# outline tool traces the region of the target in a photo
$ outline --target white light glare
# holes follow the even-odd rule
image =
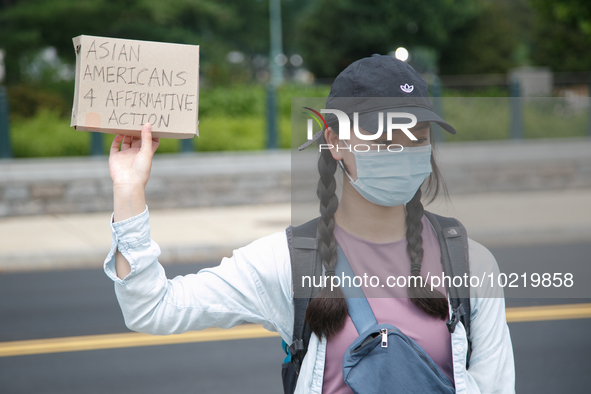
[[[400,60],[402,61],[406,61],[408,59],[409,55],[408,51],[404,47],[400,47],[396,49],[395,53],[395,57]]]
[[[290,57],[290,62],[294,67],[298,67],[302,65],[303,61],[302,57],[298,54],[295,54]]]
[[[285,66],[288,60],[286,55],[282,54],[277,54],[274,59],[276,64],[281,67]]]

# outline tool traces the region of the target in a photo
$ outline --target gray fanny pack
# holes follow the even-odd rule
[[[343,374],[345,382],[355,394],[392,393],[443,393],[448,394],[455,393],[454,385],[425,351],[422,347],[391,324],[378,324],[361,287],[342,287],[345,295],[350,316],[360,336],[348,347],[343,359]],[[340,247],[337,247],[338,257],[335,273],[339,276],[343,274],[352,278],[355,276],[346,257]]]

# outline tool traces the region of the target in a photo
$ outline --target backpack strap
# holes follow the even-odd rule
[[[467,232],[463,225],[457,220],[453,218],[445,217],[426,211],[424,213],[435,230],[439,240],[441,252],[441,260],[445,274],[450,277],[459,276],[470,275]],[[466,360],[466,368],[468,368],[472,349],[470,334],[471,313],[470,302],[470,289],[468,281],[468,286],[462,286],[456,287],[452,283],[448,290],[452,307],[452,315],[447,324],[450,333],[454,332],[458,321],[461,321],[465,328],[467,337],[468,345]]]
[[[286,393],[293,392],[301,366],[303,360],[306,354],[311,335],[311,331],[305,320],[305,313],[310,301],[320,289],[313,286],[307,286],[303,287],[301,277],[306,276],[312,277],[322,275],[322,265],[320,256],[317,252],[317,229],[318,217],[308,222],[296,227],[289,226],[286,230],[291,263],[293,297],[294,307],[294,322],[292,338],[292,343],[288,346],[291,366],[294,373],[288,386],[284,383],[284,389]]]
[[[349,315],[353,322],[359,335],[360,335],[372,326],[377,324],[377,321],[369,303],[363,291],[360,287],[350,286],[345,286],[342,283],[341,287],[346,299],[347,306],[349,311]],[[339,245],[337,245],[338,260],[335,268],[335,273],[339,278],[342,273],[345,277],[354,278],[355,274],[350,265],[346,256]]]

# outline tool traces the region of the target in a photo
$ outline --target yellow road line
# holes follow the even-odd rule
[[[200,331],[190,332],[177,335],[159,336],[137,333],[129,333],[83,336],[58,338],[0,342],[0,357],[5,357],[91,350],[174,344],[258,338],[278,337],[278,333],[266,331],[262,326],[254,324],[246,324],[227,329],[211,328]],[[553,320],[591,318],[591,303],[575,304],[527,307],[515,307],[506,309],[507,323]]]
[[[0,342],[0,357],[79,351],[90,350],[122,348],[144,346],[177,344],[198,342],[273,337],[277,337],[278,333],[266,331],[262,326],[254,324],[246,324],[227,329],[211,328],[200,331],[189,332],[176,335],[159,336],[137,333],[129,333],[83,336],[6,342]]]
[[[569,304],[545,306],[523,307],[506,308],[506,314],[507,322],[525,322],[534,321],[557,320],[591,318],[591,303],[583,303],[579,304]]]

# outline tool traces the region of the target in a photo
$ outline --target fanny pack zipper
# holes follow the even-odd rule
[[[447,387],[454,388],[445,382],[440,375],[437,370],[421,351],[416,346],[407,336],[398,329],[394,330],[389,330],[400,334],[398,335],[403,338],[415,351],[421,358],[429,367],[439,378]],[[382,337],[381,342],[381,347],[387,347],[388,343],[387,339],[388,329],[383,328],[379,331]]]

